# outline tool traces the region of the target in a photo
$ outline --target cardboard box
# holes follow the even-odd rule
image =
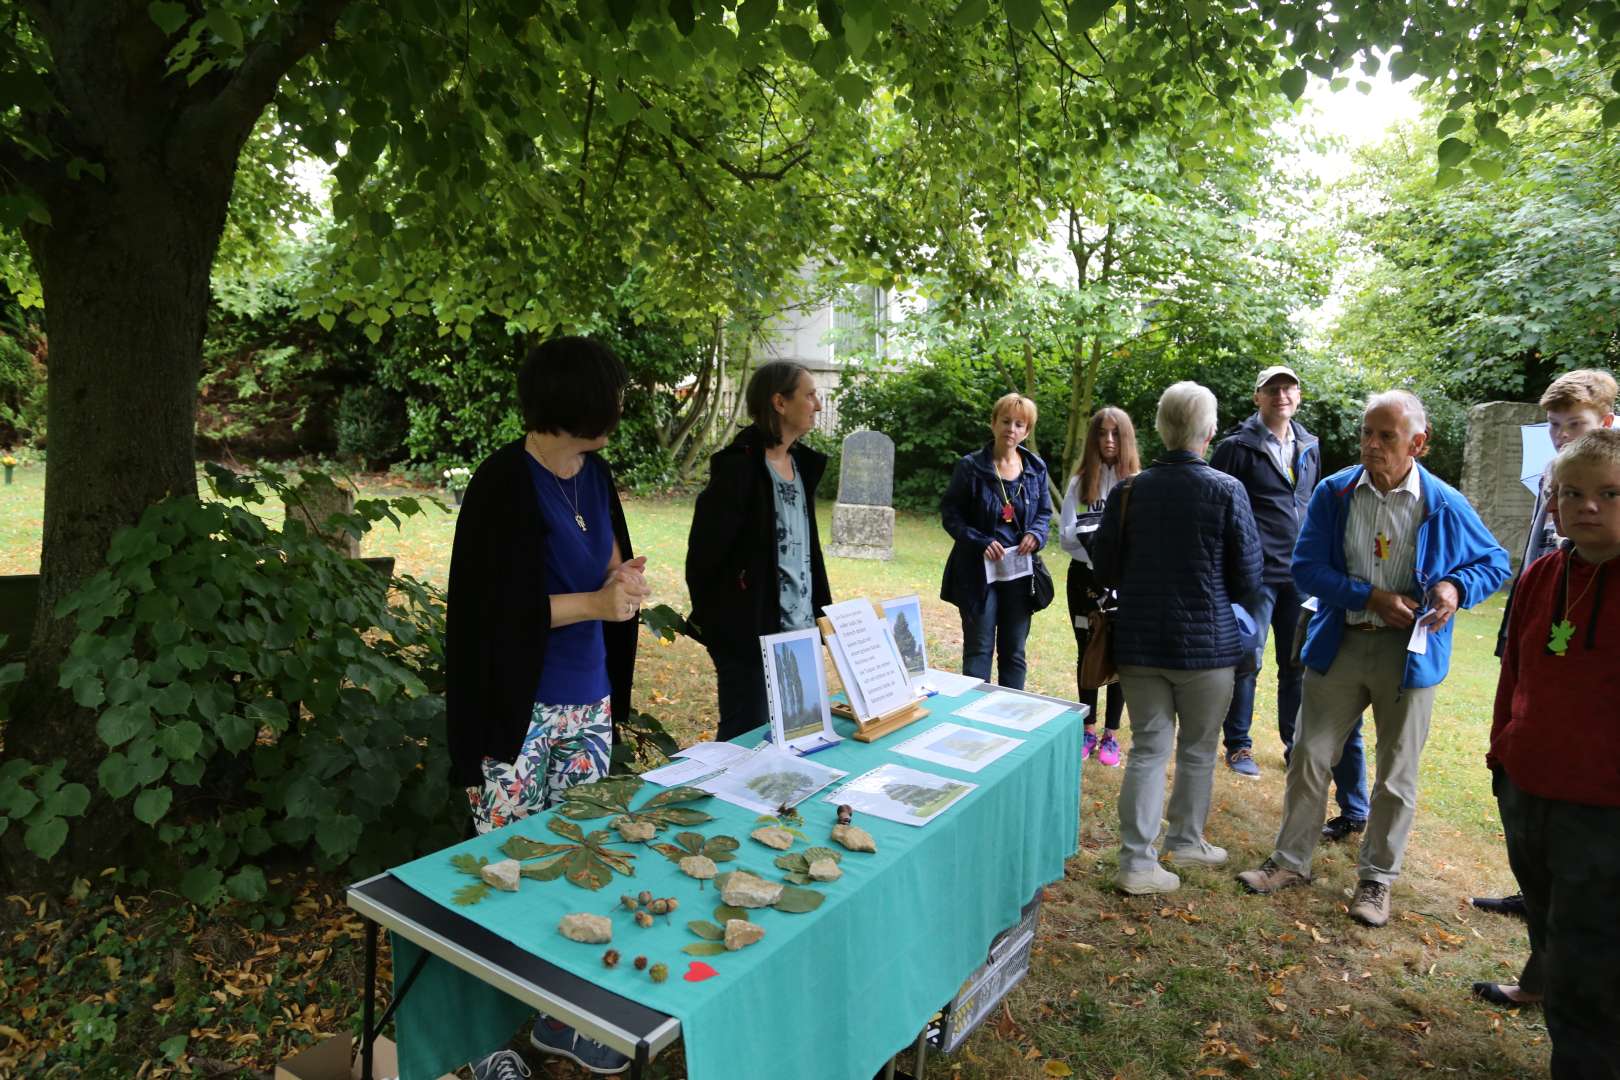
[[[279,1063],[275,1069],[274,1080],[360,1080],[360,1061],[352,1035],[343,1035],[329,1038]],[[397,1050],[394,1043],[385,1037],[378,1037],[373,1045],[373,1067],[375,1080],[398,1080]],[[453,1074],[447,1074],[440,1080],[455,1080]]]

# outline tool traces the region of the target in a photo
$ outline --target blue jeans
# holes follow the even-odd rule
[[[963,640],[962,673],[988,682],[991,675],[992,652],[998,657],[999,685],[1020,690],[1024,688],[1027,668],[1025,649],[1032,616],[1029,579],[1017,579],[1013,581],[992,583],[986,593],[984,607],[979,613],[962,612]]]
[[[1254,619],[1259,632],[1254,672],[1239,675],[1235,678],[1232,700],[1223,724],[1224,742],[1227,753],[1253,746],[1250,734],[1258,675],[1263,663],[1268,629],[1275,640],[1278,698],[1278,730],[1285,748],[1292,745],[1294,723],[1302,701],[1303,671],[1290,663],[1301,599],[1295,586],[1291,583],[1262,585],[1245,605]]]

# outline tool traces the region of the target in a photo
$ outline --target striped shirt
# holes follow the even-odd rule
[[[1414,464],[1403,481],[1387,494],[1380,492],[1372,482],[1369,473],[1364,469],[1353,491],[1344,536],[1346,568],[1350,576],[1383,590],[1413,596],[1415,591],[1414,571],[1416,534],[1424,512],[1419,471]],[[1346,612],[1346,622],[1351,625],[1366,624],[1385,626],[1384,621],[1368,610]]]

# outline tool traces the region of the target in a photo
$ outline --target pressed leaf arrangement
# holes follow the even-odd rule
[[[712,797],[710,793],[694,787],[679,787],[663,790],[635,809],[630,807],[645,782],[638,776],[622,776],[574,786],[565,792],[557,812],[571,819],[588,820],[612,816],[611,827],[617,830],[625,842],[638,842],[647,840],[667,826],[693,826],[713,820],[712,815],[684,804]]]
[[[840,874],[812,874],[812,866],[829,861],[835,866],[842,861],[842,852],[826,847],[813,847],[802,851],[783,854],[774,860],[775,865],[786,872],[786,880],[798,885],[835,880]]]
[[[546,820],[546,827],[571,843],[544,842],[521,836],[508,837],[499,850],[509,858],[525,862],[520,872],[522,877],[543,881],[562,878],[578,886],[593,890],[599,889],[611,881],[615,873],[633,877],[635,854],[608,847],[612,835],[604,829],[586,833],[575,823],[553,817]],[[451,898],[458,906],[481,902],[495,888],[484,879],[484,868],[490,863],[487,858],[461,854],[450,858],[456,870],[480,880],[456,891]]]

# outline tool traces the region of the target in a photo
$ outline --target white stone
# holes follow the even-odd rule
[[[786,850],[791,847],[794,841],[794,836],[788,829],[776,826],[758,828],[751,833],[752,838],[768,847],[778,850]]]
[[[678,864],[679,869],[688,876],[700,880],[708,880],[714,878],[717,872],[717,867],[714,861],[707,856],[693,855],[682,858]]]
[[[829,858],[824,858],[810,862],[807,871],[809,877],[816,881],[829,882],[838,880],[842,875],[841,867],[835,861]]]
[[[480,868],[480,876],[484,882],[502,891],[517,892],[519,887],[521,863],[513,858],[485,865]]]
[[[833,828],[830,835],[831,839],[850,850],[864,852],[876,852],[875,840],[865,830],[850,824],[839,824]]]
[[[783,885],[766,881],[744,871],[736,871],[729,875],[721,892],[722,903],[736,907],[749,908],[769,907],[774,904],[783,891]]]
[[[736,919],[728,919],[725,926],[724,943],[727,950],[736,951],[761,939],[764,935],[764,929],[746,920]]]
[[[590,944],[598,944],[610,942],[612,937],[612,924],[610,919],[604,916],[584,913],[575,913],[564,916],[558,926],[559,933],[573,941]]]

